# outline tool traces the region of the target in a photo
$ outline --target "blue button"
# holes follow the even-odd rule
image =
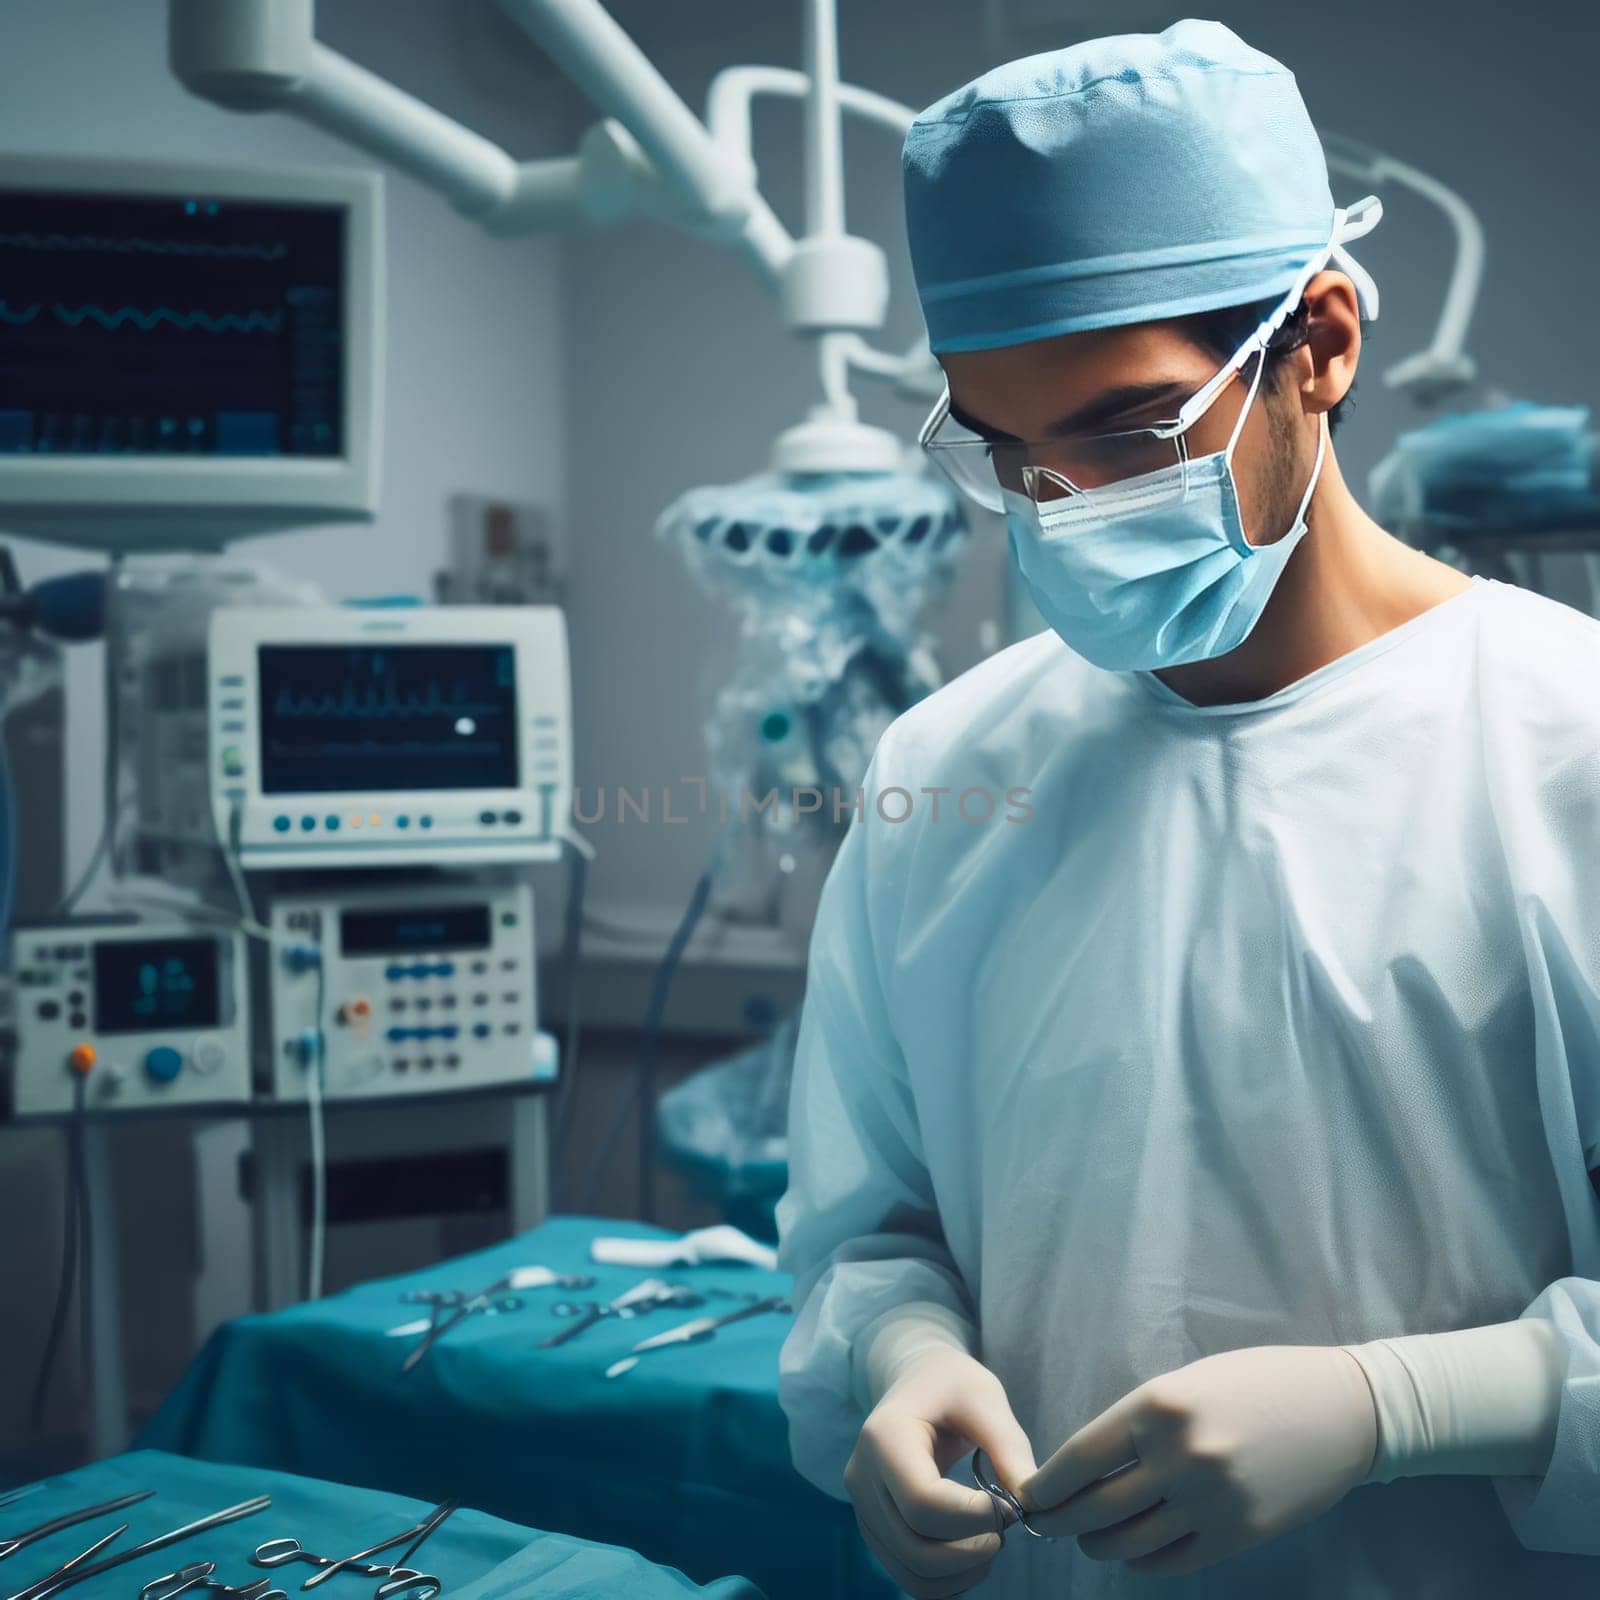
[[[426,978],[430,976],[433,970],[429,963],[416,963],[409,970],[409,975],[415,978]]]
[[[430,829],[433,825],[433,818],[428,815],[424,815],[419,818],[419,826],[424,829]]]
[[[498,820],[498,816],[494,811],[486,809],[480,813],[479,821],[482,825],[489,826],[496,824]]]
[[[392,982],[404,978],[409,973],[407,968],[397,964],[391,964],[385,968],[385,978]]]
[[[340,826],[340,818],[336,815],[329,814],[325,819],[325,826],[330,831],[337,831]]]
[[[410,823],[410,817],[406,814],[398,814],[395,819],[395,826],[400,829],[405,829],[409,827]]]
[[[183,1058],[177,1049],[167,1046],[158,1046],[150,1049],[146,1054],[144,1062],[146,1072],[153,1081],[164,1084],[173,1082],[182,1070]]]
[[[479,1023],[474,1025],[472,1031],[474,1036],[480,1039],[487,1038],[490,1034],[492,1030],[490,1025],[486,1023]]]
[[[449,977],[454,975],[456,970],[454,963],[450,962],[442,962],[435,965],[433,969],[435,976]]]
[[[459,1027],[453,1023],[436,1029],[437,1036],[450,1040],[456,1039],[459,1035]]]
[[[280,833],[287,833],[291,827],[291,819],[288,815],[280,814],[273,819],[273,828]]]
[[[396,1043],[405,1041],[413,1036],[413,1030],[403,1027],[392,1027],[387,1030],[386,1038],[391,1042]]]
[[[300,826],[302,831],[306,832],[310,832],[314,830],[316,826],[316,820],[314,816],[308,815],[303,815],[300,819]]]

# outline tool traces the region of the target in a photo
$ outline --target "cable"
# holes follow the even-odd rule
[[[658,966],[641,1034],[638,1093],[635,1102],[639,1116],[639,1185],[641,1218],[652,1221],[655,1208],[654,1159],[654,1127],[659,1037],[667,1000],[678,964],[704,912],[722,856],[725,834],[716,845],[709,863],[699,877],[683,915]],[[599,1186],[625,1130],[628,1106],[624,1099],[603,1141],[590,1178],[583,1211],[592,1211],[597,1201]]]
[[[80,1210],[83,1188],[80,1171],[82,1160],[81,1123],[85,1086],[81,1075],[76,1082],[74,1093],[75,1116],[69,1127],[63,1214],[63,1244],[60,1278],[45,1347],[35,1381],[30,1412],[31,1429],[36,1435],[42,1427],[49,1382],[64,1334],[70,1300],[77,1274]]]
[[[223,844],[220,853],[239,908],[242,925],[260,926],[238,855],[239,843],[242,830],[242,798],[235,795],[230,808],[228,838]]]
[[[14,910],[17,854],[17,822],[16,799],[6,740],[6,720],[0,712],[0,968],[9,968],[9,934]]]
[[[121,632],[116,623],[114,597],[124,558],[120,551],[111,555],[106,586],[105,635],[103,650],[103,689],[106,725],[106,753],[102,778],[103,796],[103,821],[89,859],[76,881],[59,902],[55,914],[61,916],[72,914],[113,848],[116,827],[122,813],[119,796],[121,750],[120,653]]]
[[[576,1091],[581,1025],[580,1019],[581,999],[580,991],[581,953],[588,857],[569,840],[570,865],[564,939],[564,959],[566,970],[566,1030],[560,1067],[561,1081],[557,1091],[552,1153],[552,1194],[558,1206],[563,1184],[563,1163],[577,1096]]]
[[[324,1016],[326,1001],[326,968],[318,949],[316,964],[316,990],[313,1055],[307,1086],[313,1194],[311,1211],[308,1276],[308,1299],[315,1300],[322,1298],[326,1233],[326,1187],[327,1163],[323,1109],[323,1078],[325,1058]]]
[[[300,939],[284,948],[284,959],[290,971],[299,975],[314,969],[316,977],[313,1024],[302,1031],[299,1044],[301,1063],[307,1070],[306,1089],[312,1181],[312,1200],[310,1209],[307,1284],[307,1300],[321,1299],[323,1287],[326,1231],[326,1181],[327,1161],[323,1107],[325,1049],[326,969],[320,944]],[[315,936],[321,938],[320,925]]]
[[[78,1228],[79,1303],[80,1325],[80,1368],[83,1393],[93,1394],[92,1360],[93,1290],[93,1220],[89,1197],[88,1162],[85,1149],[84,1117],[87,1081],[80,1073],[74,1085],[74,1107],[72,1134],[78,1146],[74,1163]]]

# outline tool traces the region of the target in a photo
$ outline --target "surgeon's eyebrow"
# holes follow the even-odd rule
[[[1126,423],[1138,418],[1144,421],[1169,420],[1195,391],[1194,383],[1168,379],[1124,386],[1104,393],[1085,405],[1059,418],[1046,429],[1046,438],[1104,430],[1109,422]]]
[[[1193,382],[1170,379],[1123,386],[1106,392],[1049,425],[1041,437],[1046,439],[1094,431],[1104,431],[1110,422],[1132,422],[1136,417],[1147,421],[1170,420],[1194,391]],[[952,398],[947,406],[951,419],[972,433],[989,442],[1020,442],[1016,436],[995,428],[966,412]]]

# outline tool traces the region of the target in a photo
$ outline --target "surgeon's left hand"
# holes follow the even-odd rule
[[[1371,1390],[1357,1360],[1339,1347],[1266,1346],[1213,1355],[1145,1382],[1077,1431],[1018,1491],[1035,1531],[1046,1536],[1076,1535],[1084,1554],[1155,1575],[1184,1575],[1252,1547],[1327,1511],[1368,1476],[1377,1446],[1377,1417]]]

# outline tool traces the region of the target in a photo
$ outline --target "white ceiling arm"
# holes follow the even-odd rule
[[[713,80],[707,101],[707,124],[714,141],[754,166],[751,103],[755,97],[802,98],[810,91],[809,75],[795,69],[743,64],[722,70]],[[846,82],[838,85],[838,99],[842,109],[904,135],[917,115],[912,109],[885,96]]]
[[[776,285],[793,250],[793,242],[750,184],[731,180],[739,168],[713,149],[710,168],[725,169],[712,197],[666,180],[627,128],[605,121],[588,131],[577,156],[520,163],[492,142],[315,40],[315,0],[169,0],[169,43],[172,72],[194,93],[234,111],[278,110],[296,116],[420,180],[494,233],[508,235],[645,214],[729,241],[745,254],[769,283]],[[595,13],[615,28],[596,0],[557,1],[553,9],[588,19]],[[712,141],[663,81],[656,80],[709,148]],[[637,67],[638,51],[616,30],[627,46],[626,59]]]
[[[1376,186],[1390,181],[1433,203],[1445,214],[1454,235],[1456,255],[1437,328],[1428,348],[1396,363],[1383,374],[1386,386],[1411,390],[1425,404],[1469,385],[1476,378],[1476,365],[1464,346],[1481,288],[1485,253],[1484,229],[1474,211],[1459,194],[1428,174],[1340,134],[1323,134],[1330,168]]]
[[[805,165],[806,211],[805,233],[808,238],[837,238],[845,233],[844,181],[840,107],[836,0],[805,0],[805,56],[812,87],[805,103],[806,160]]]
[[[407,172],[445,196],[460,212],[485,218],[515,206],[529,225],[556,226],[575,218],[580,164],[574,159],[520,164],[495,144],[315,41],[313,0],[172,0],[169,15],[169,46],[173,73],[194,93],[232,110],[288,112]]]
[[[290,108],[306,121],[386,160],[444,195],[464,214],[478,216],[501,211],[513,201],[524,183],[551,207],[550,225],[576,218],[578,162],[572,159],[531,164],[535,171],[523,174],[517,161],[496,145],[339,54],[312,41],[308,73],[295,87]]]
[[[752,104],[756,97],[803,98],[810,94],[811,78],[806,72],[767,66],[734,66],[717,74],[708,93],[706,123],[715,141],[755,169],[753,145]],[[922,341],[900,355],[875,350],[857,333],[849,333],[830,345],[825,355],[824,388],[831,396],[840,382],[838,363],[841,358],[851,369],[892,382],[911,397],[936,396],[943,387],[943,373]],[[903,136],[917,117],[912,108],[859,86],[842,83],[836,89],[840,108]]]
[[[743,242],[762,265],[783,254],[779,240],[789,238],[755,188],[753,171],[718,143],[599,0],[500,0],[502,8],[601,109],[626,127],[650,161],[682,200],[715,235]]]

